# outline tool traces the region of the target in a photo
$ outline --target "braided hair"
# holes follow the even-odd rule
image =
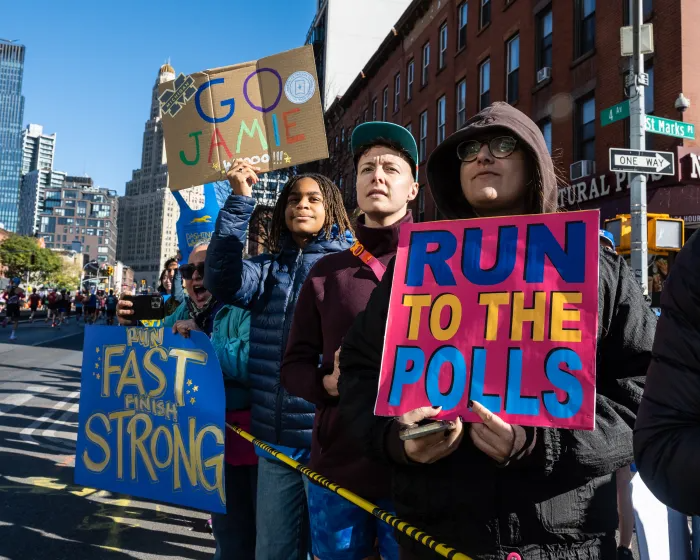
[[[270,239],[272,248],[276,251],[280,251],[280,243],[283,232],[288,231],[285,218],[285,211],[291,191],[300,180],[307,178],[316,182],[322,194],[325,211],[325,220],[322,230],[330,240],[333,225],[338,225],[340,236],[344,236],[347,231],[354,232],[354,231],[344,205],[341,193],[332,180],[323,175],[315,173],[306,173],[291,177],[282,190],[274,209],[271,221]]]

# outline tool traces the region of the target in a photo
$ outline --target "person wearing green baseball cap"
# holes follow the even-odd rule
[[[316,408],[309,467],[338,484],[373,502],[386,511],[394,511],[391,497],[391,474],[388,466],[369,458],[353,436],[353,426],[344,422],[339,413],[338,384],[339,380],[338,353],[343,338],[357,315],[365,308],[370,297],[396,253],[400,226],[413,221],[407,205],[418,195],[416,142],[409,131],[398,125],[382,122],[372,122],[359,125],[352,134],[351,142],[357,174],[357,203],[363,214],[358,217],[355,229],[357,241],[351,249],[323,257],[311,270],[299,294],[280,374],[282,384],[289,393],[314,404]],[[313,555],[318,559],[341,558],[348,560],[362,560],[375,557],[375,542],[383,560],[399,560],[398,545],[391,527],[321,486],[310,484],[307,491]]]

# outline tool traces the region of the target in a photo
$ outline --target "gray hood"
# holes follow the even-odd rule
[[[429,185],[436,204],[441,213],[448,219],[461,219],[477,217],[475,212],[462,193],[460,178],[461,161],[457,158],[457,146],[462,142],[495,129],[506,129],[512,132],[518,140],[527,145],[534,155],[543,183],[543,192],[537,195],[540,203],[535,205],[540,213],[548,213],[557,211],[557,181],[551,157],[540,129],[527,115],[504,102],[495,102],[468,120],[463,127],[444,140],[432,153],[428,160],[426,172]]]

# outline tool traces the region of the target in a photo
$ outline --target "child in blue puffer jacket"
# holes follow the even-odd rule
[[[325,255],[349,249],[353,241],[352,229],[339,191],[326,176],[309,174],[292,177],[281,192],[272,216],[270,243],[273,252],[244,260],[246,237],[255,205],[252,190],[258,180],[256,168],[238,159],[226,174],[233,191],[219,214],[206,261],[205,285],[218,301],[251,310],[249,365],[251,392],[251,433],[304,465],[309,461],[315,405],[288,394],[280,384],[280,370],[298,294],[312,266]],[[260,451],[258,478],[256,560],[290,560],[305,559],[309,550],[308,523],[304,476]]]

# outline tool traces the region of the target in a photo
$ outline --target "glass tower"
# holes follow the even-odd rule
[[[24,99],[21,93],[24,63],[25,47],[13,41],[0,39],[0,227],[13,232],[17,231],[18,223],[20,188],[20,178],[22,166],[22,130]]]

